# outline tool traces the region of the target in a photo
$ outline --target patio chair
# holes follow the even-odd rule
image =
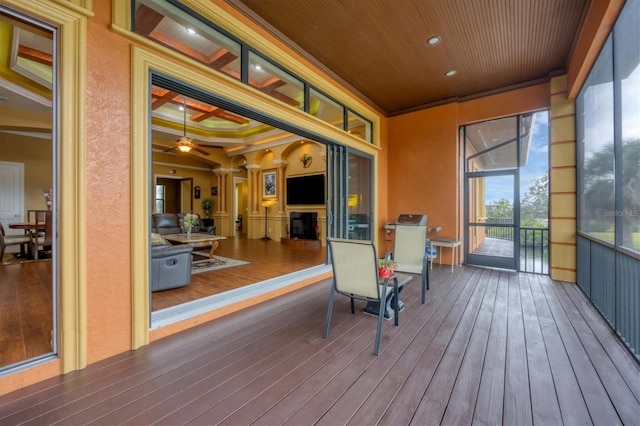
[[[376,338],[374,348],[374,354],[378,355],[380,347],[384,317],[384,311],[389,290],[389,282],[392,281],[395,300],[399,300],[398,281],[396,276],[392,275],[380,282],[377,269],[378,261],[375,248],[372,241],[365,241],[329,238],[328,242],[330,250],[333,273],[333,278],[324,330],[323,339],[328,336],[334,299],[336,293],[344,295],[351,299],[351,313],[355,313],[354,299],[364,300],[368,302],[378,302],[379,309]],[[394,303],[395,325],[398,326],[398,303]]]
[[[428,265],[429,259],[425,251],[425,245],[427,238],[427,225],[408,225],[396,224],[395,229],[395,236],[394,249],[392,253],[392,258],[398,265],[397,271],[402,272],[406,272],[421,275],[422,293],[422,304],[425,304],[426,298],[426,292],[429,288],[429,270]]]
[[[26,253],[26,249],[27,249],[31,240],[30,236],[25,234],[21,235],[6,235],[2,223],[0,223],[0,263],[1,263],[7,246],[19,245],[22,254]]]

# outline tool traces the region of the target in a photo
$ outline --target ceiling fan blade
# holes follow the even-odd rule
[[[167,152],[174,151],[176,149],[175,145],[174,147],[171,147],[164,150],[163,152]]]
[[[211,155],[208,152],[196,147],[195,147],[191,149],[203,155],[207,156]]]

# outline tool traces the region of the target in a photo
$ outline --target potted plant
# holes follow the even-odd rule
[[[386,278],[390,276],[398,267],[397,262],[390,259],[383,258],[378,260],[378,274],[380,278]]]
[[[202,201],[202,207],[205,213],[206,218],[208,218],[213,207],[213,200],[209,198],[207,198]]]

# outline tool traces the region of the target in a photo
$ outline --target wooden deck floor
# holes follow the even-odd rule
[[[358,312],[351,316],[346,297],[337,297],[329,338],[321,339],[328,298],[329,281],[324,282],[156,342],[144,348],[99,362],[81,371],[54,378],[0,397],[0,424],[227,424],[231,425],[376,424],[518,424],[637,424],[640,417],[640,366],[575,286],[556,282],[544,276],[462,266],[451,275],[449,267],[434,265],[426,306],[419,303],[419,278],[415,277],[402,294],[405,305],[398,328],[386,320],[381,354],[373,356],[376,319]]]

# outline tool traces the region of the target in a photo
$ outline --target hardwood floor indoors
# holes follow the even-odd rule
[[[52,271],[52,262],[48,260],[41,260],[36,262],[0,265],[0,366],[6,366],[52,352],[51,342],[53,318]]]
[[[640,365],[575,285],[553,281],[547,276],[462,266],[451,273],[448,266],[434,265],[426,305],[420,304],[420,279],[416,275],[401,294],[405,304],[398,327],[385,320],[380,356],[372,355],[377,319],[361,313],[364,303],[358,301],[356,315],[351,314],[347,297],[337,297],[328,339],[321,338],[328,300],[330,279],[244,310],[154,342],[145,347],[95,363],[84,369],[37,383],[0,397],[0,424],[163,424],[290,425],[383,424],[403,425],[530,424],[636,424],[640,410]]]
[[[249,264],[192,275],[190,284],[185,287],[152,293],[152,310],[157,310],[183,303],[280,276],[307,268],[324,264],[326,263],[326,251],[324,247],[318,248],[306,247],[302,245],[291,245],[271,240],[263,240],[249,239],[242,237],[230,237],[221,241],[215,255],[251,262]]]

